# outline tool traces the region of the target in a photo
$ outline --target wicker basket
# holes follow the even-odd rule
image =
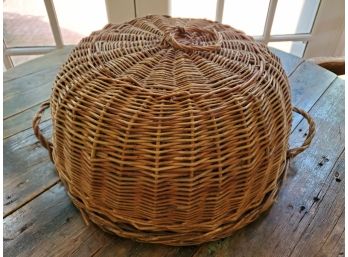
[[[307,148],[314,134],[314,122],[304,111],[292,107],[288,80],[277,57],[264,45],[255,41],[242,32],[220,23],[198,19],[177,19],[166,16],[153,15],[117,25],[109,25],[85,38],[75,48],[57,76],[50,101],[43,104],[33,122],[34,131],[40,141],[48,150],[62,181],[65,185],[73,202],[80,210],[86,222],[91,221],[106,230],[120,236],[142,241],[172,245],[191,245],[226,237],[254,220],[271,206],[276,197],[287,167],[287,160]],[[301,114],[309,121],[309,131],[303,146],[288,151],[288,141],[291,128],[292,110]],[[50,104],[53,126],[52,143],[43,137],[39,128],[41,114]]]

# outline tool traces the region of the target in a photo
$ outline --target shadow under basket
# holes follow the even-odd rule
[[[315,125],[311,117],[304,111],[292,106],[289,83],[279,60],[264,44],[255,41],[244,33],[229,26],[207,20],[197,19],[181,19],[165,16],[151,15],[121,24],[111,24],[83,39],[72,52],[56,78],[50,100],[42,104],[33,121],[34,134],[48,151],[51,159],[75,206],[79,208],[86,223],[93,222],[104,230],[120,236],[140,241],[170,245],[193,245],[224,238],[255,220],[273,204],[286,172],[289,160],[307,148],[314,135]],[[309,127],[306,139],[301,147],[289,149],[288,143],[291,130],[292,111],[299,113],[308,121]],[[46,139],[39,128],[42,113],[51,106],[52,136],[50,140]]]

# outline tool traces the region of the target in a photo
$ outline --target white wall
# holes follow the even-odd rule
[[[344,0],[322,0],[319,9],[315,23],[315,25],[312,31],[312,36],[311,40],[308,44],[304,57],[307,58],[323,56],[343,56],[345,51],[344,50],[344,19],[345,15]]]

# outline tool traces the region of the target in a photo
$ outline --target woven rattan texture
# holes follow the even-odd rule
[[[51,111],[53,122],[53,159],[60,177],[65,184],[74,203],[82,212],[85,220],[94,222],[104,229],[122,236],[142,241],[176,245],[196,244],[225,237],[254,220],[273,203],[286,168],[288,141],[292,120],[289,84],[279,60],[267,47],[234,28],[207,20],[189,19],[176,19],[165,16],[148,16],[118,25],[109,25],[85,38],[75,48],[56,79],[51,99]]]

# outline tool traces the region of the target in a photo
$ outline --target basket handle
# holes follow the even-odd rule
[[[293,107],[293,111],[301,115],[307,120],[309,127],[307,135],[305,140],[302,146],[287,150],[287,157],[288,159],[293,158],[303,151],[308,148],[315,134],[315,124],[313,118],[305,111],[296,107]]]
[[[45,138],[40,129],[39,124],[40,124],[43,112],[50,107],[50,103],[51,102],[47,101],[43,103],[42,103],[39,110],[38,111],[35,115],[33,119],[32,125],[34,132],[35,135],[43,147],[44,147],[48,150],[49,154],[50,160],[54,163],[52,155],[53,148],[53,144],[47,139]]]
[[[222,42],[222,38],[221,34],[214,29],[207,29],[201,28],[194,26],[188,27],[186,28],[177,26],[170,31],[166,32],[162,42],[169,43],[173,48],[182,50],[195,51],[211,51],[220,50]],[[208,45],[202,45],[196,44],[198,40],[197,36],[201,35],[208,36],[212,38],[213,40],[212,44]]]

